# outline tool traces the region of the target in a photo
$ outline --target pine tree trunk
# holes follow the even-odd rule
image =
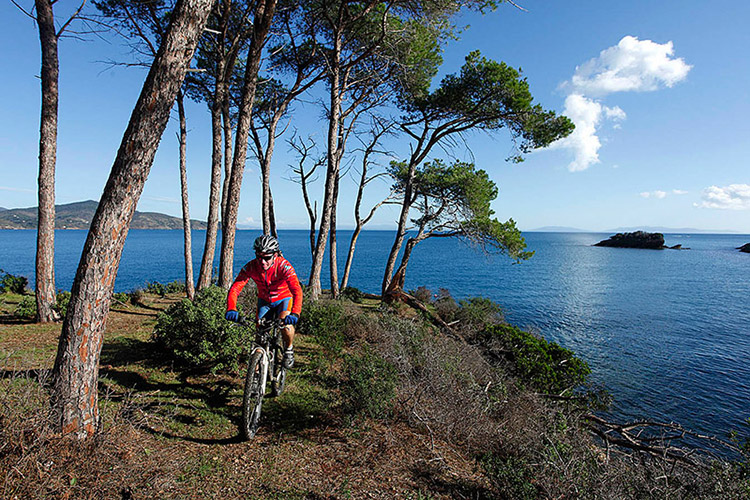
[[[277,0],[260,0],[255,12],[253,32],[251,38],[248,53],[235,141],[234,156],[229,183],[226,211],[226,219],[223,225],[221,253],[219,276],[219,286],[227,290],[232,283],[235,236],[242,182],[245,165],[253,106],[257,84],[257,78],[263,49],[275,12]]]
[[[132,114],[89,231],[73,284],[68,313],[64,321],[53,372],[52,402],[56,426],[61,433],[82,438],[92,435],[98,427],[98,371],[102,340],[122,251],[131,221],[175,99],[214,0],[178,0],[168,29],[150,70]]]
[[[197,289],[201,290],[211,285],[214,258],[219,224],[219,215],[221,188],[222,162],[222,110],[226,87],[220,76],[224,74],[224,61],[220,60],[217,64],[217,78],[211,110],[212,126],[212,162],[208,217],[204,248],[198,282]]]
[[[331,225],[330,232],[329,253],[330,285],[331,297],[334,299],[338,298],[339,294],[337,255],[337,204],[339,188],[339,175],[336,178],[334,189],[333,204],[331,212]]]
[[[232,151],[232,128],[230,112],[230,101],[227,90],[225,96],[222,113],[224,136],[224,179],[222,191],[221,212],[222,228],[226,219],[226,207],[228,195],[229,181],[231,174],[232,162],[233,158]]]
[[[325,190],[317,241],[314,252],[308,285],[311,290],[311,299],[316,300],[320,297],[322,290],[320,278],[327,241],[331,225],[335,181],[338,177],[338,150],[340,127],[341,104],[340,83],[341,77],[339,64],[341,49],[341,39],[337,36],[334,49],[335,53],[332,58],[333,62],[331,69],[330,94],[330,111],[328,135],[327,167]]]
[[[357,223],[350,242],[346,263],[341,285],[341,290],[347,289],[349,280],[351,268],[353,263],[353,258],[357,241],[363,227],[361,223]]]
[[[51,0],[36,0],[36,6],[42,57],[41,74],[41,86],[42,100],[40,126],[38,194],[38,221],[36,263],[36,289],[37,321],[42,323],[54,321],[58,317],[53,308],[56,300],[54,262],[55,216],[55,174],[58,112],[58,86],[59,76],[58,39],[55,29],[53,10]]]
[[[413,182],[416,171],[416,163],[412,161],[410,165],[409,173],[407,181],[395,239],[387,261],[386,267],[382,284],[381,293],[384,294],[390,284],[395,266],[396,261],[405,237],[409,213],[411,206],[413,194]]]
[[[179,160],[181,187],[182,207],[184,239],[185,274],[186,294],[188,299],[193,300],[195,293],[195,288],[193,278],[192,247],[191,226],[189,207],[188,190],[186,168],[186,153],[187,131],[186,119],[184,107],[184,96],[180,90],[177,97],[178,111],[180,127],[179,144]]]

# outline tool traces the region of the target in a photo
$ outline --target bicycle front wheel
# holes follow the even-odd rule
[[[284,390],[287,371],[283,364],[283,360],[284,350],[279,346],[276,347],[275,360],[273,370],[273,377],[271,383],[271,387],[273,396],[278,396],[282,394]]]
[[[265,381],[264,370],[267,369],[262,359],[262,352],[256,351],[252,355],[248,364],[248,368],[243,395],[242,430],[245,439],[252,439],[255,435],[258,429],[262,405],[265,389],[263,381]]]

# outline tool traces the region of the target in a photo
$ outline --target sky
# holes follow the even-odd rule
[[[519,9],[507,4],[490,13],[465,13],[454,20],[463,28],[459,39],[446,44],[440,76],[457,72],[470,50],[521,69],[538,104],[572,118],[576,132],[546,149],[534,151],[520,165],[505,161],[513,152],[507,131],[470,134],[458,156],[486,170],[501,193],[492,205],[499,219],[513,218],[523,231],[554,225],[606,232],[611,228],[655,226],[750,233],[750,63],[748,59],[750,2],[681,0],[613,2],[594,1],[522,0]],[[60,103],[56,189],[57,204],[100,198],[127,122],[146,75],[143,69],[112,66],[106,62],[130,60],[128,49],[117,39],[107,35],[83,40],[67,38],[60,41]],[[0,33],[0,207],[8,208],[36,206],[40,88],[38,76],[40,61],[39,39],[34,23],[9,2],[1,2],[0,13],[4,26]],[[181,216],[176,116],[171,117],[137,209]],[[188,175],[191,217],[206,220],[210,176],[210,116],[204,103],[188,103]],[[279,228],[305,228],[309,225],[299,186],[288,179],[295,158],[281,139],[272,166],[272,184]],[[247,162],[238,222],[245,228],[259,228],[260,213],[259,171],[253,160]],[[319,144],[325,143],[325,123],[309,97],[307,104],[296,106],[287,130],[314,135]],[[343,181],[337,220],[342,228],[352,227],[356,168]],[[367,229],[394,229],[396,208],[382,208]],[[388,193],[389,185],[374,182],[365,198],[366,209]],[[404,156],[404,144],[393,144],[394,154]],[[56,8],[73,8],[74,0],[63,0]],[[311,188],[322,199],[321,178]]]

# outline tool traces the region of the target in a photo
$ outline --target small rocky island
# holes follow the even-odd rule
[[[642,231],[625,233],[618,233],[608,239],[595,244],[594,246],[626,248],[653,249],[683,249],[681,245],[675,245],[671,247],[665,245],[664,237],[662,233],[650,233]]]
[[[740,250],[740,252],[749,253],[750,253],[750,243],[748,243],[736,249]]]

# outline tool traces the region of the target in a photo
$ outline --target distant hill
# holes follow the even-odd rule
[[[543,227],[527,230],[529,232],[564,232],[562,233],[568,232],[572,233],[585,232],[591,232],[589,231],[577,228],[561,226],[545,226]]]
[[[81,202],[60,205],[56,205],[56,229],[88,229],[98,206],[97,202],[90,200]],[[0,210],[0,229],[37,229],[37,207]],[[152,212],[140,212],[136,211],[130,229],[182,229],[182,219],[164,214]],[[191,229],[206,229],[206,222],[191,220]]]

